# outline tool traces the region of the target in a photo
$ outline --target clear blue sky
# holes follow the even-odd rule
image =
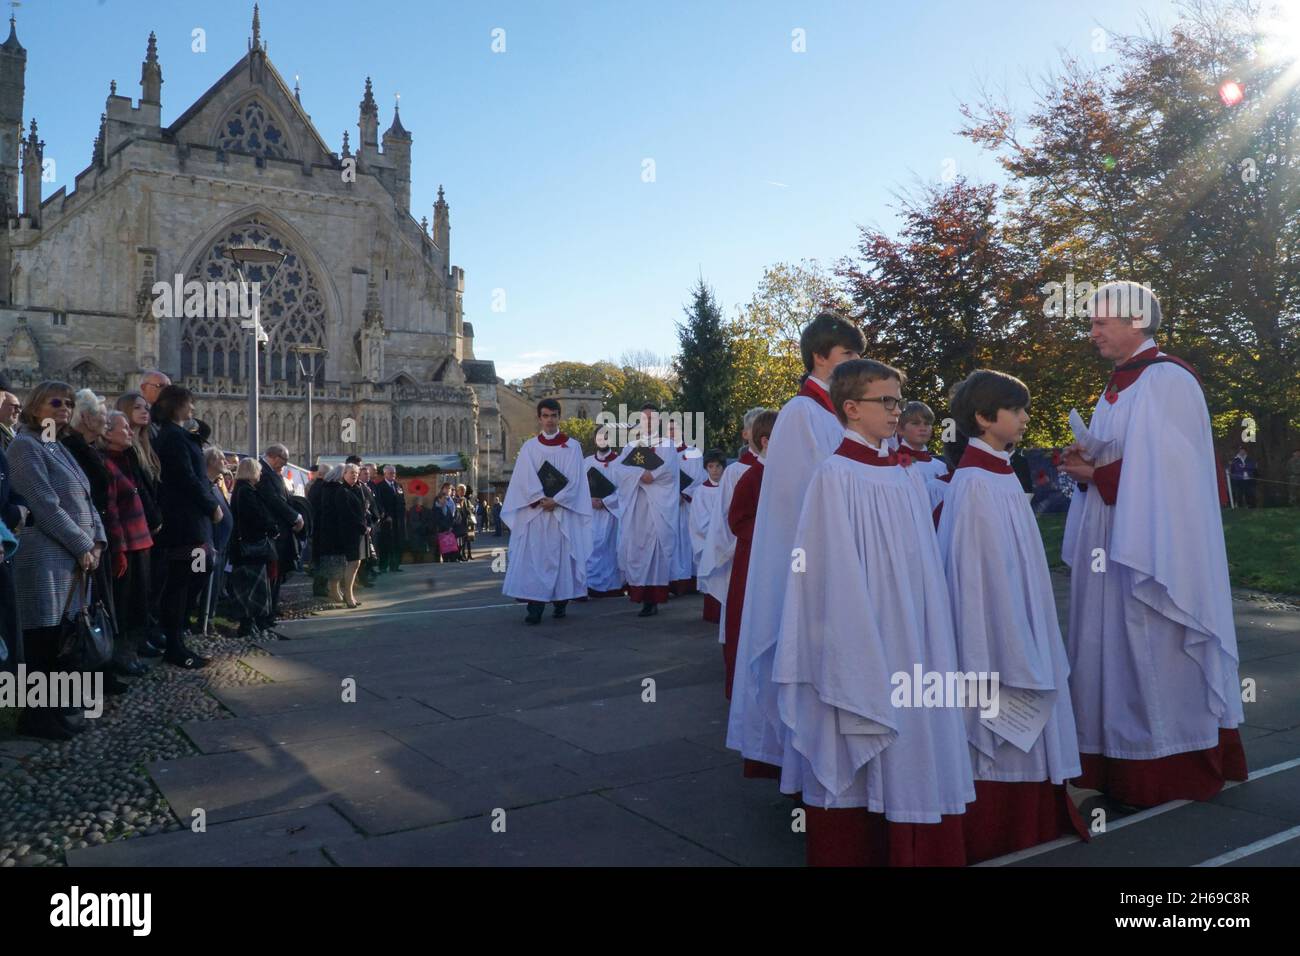
[[[272,61],[290,84],[301,73],[302,101],[326,141],[337,151],[345,128],[356,141],[357,108],[368,73],[381,106],[381,131],[391,122],[393,94],[401,92],[403,125],[414,135],[412,214],[429,217],[440,181],[451,205],[453,261],[467,270],[465,312],[476,329],[476,350],[510,380],[556,359],[592,361],[639,347],[671,355],[682,304],[700,271],[730,314],[752,294],[766,265],[810,257],[828,263],[853,250],[861,223],[894,229],[893,193],[941,175],[946,160],[974,180],[999,176],[993,160],[957,136],[960,101],[973,99],[981,82],[1002,88],[1023,108],[1031,102],[1030,84],[1058,63],[1061,51],[1104,64],[1112,54],[1093,52],[1094,28],[1137,31],[1144,13],[1165,26],[1175,19],[1171,0],[920,0],[916,2],[732,0],[542,0],[460,3],[407,0],[271,0],[261,4],[262,31]],[[66,184],[87,164],[110,79],[135,99],[147,35],[155,29],[164,76],[163,120],[170,123],[245,53],[253,4],[138,0],[26,0],[18,9],[18,36],[28,50],[27,115],[36,117],[59,176],[44,195]],[[191,53],[191,30],[206,30],[207,53]],[[493,29],[505,29],[506,53],[492,53]],[[805,30],[806,53],[791,51],[793,30]],[[505,312],[492,311],[494,289],[505,289]],[[641,181],[646,158],[655,162],[656,182]]]

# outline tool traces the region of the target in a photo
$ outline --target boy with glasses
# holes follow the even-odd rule
[[[933,586],[944,576],[923,487],[898,465],[889,443],[900,415],[902,372],[866,359],[844,362],[832,374],[829,393],[841,425],[841,444],[812,474],[792,545],[806,563],[786,568],[784,601],[772,674],[788,744],[782,768],[781,791],[801,794],[806,813],[809,865],[964,865],[962,814],[975,797],[965,723],[958,702],[929,692],[929,675],[956,675],[958,663],[947,594]],[[926,675],[927,696],[899,692],[913,676]]]

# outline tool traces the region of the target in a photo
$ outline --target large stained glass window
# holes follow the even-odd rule
[[[244,268],[246,281],[260,285],[261,324],[269,339],[261,351],[259,379],[266,385],[276,380],[294,386],[305,380],[299,375],[295,346],[325,347],[325,307],[316,276],[287,242],[273,229],[253,219],[227,229],[190,270],[186,280],[198,280],[208,288],[221,289],[226,315],[218,314],[216,294],[205,300],[204,316],[187,316],[181,320],[181,375],[201,377],[205,382],[224,377],[238,384],[247,380],[250,332],[241,327],[240,298],[224,295],[224,289],[237,289],[239,278],[232,262],[223,255],[227,247],[254,246],[286,254],[281,266],[251,265]],[[316,384],[324,384],[324,365],[317,360]],[[312,356],[305,355],[302,364],[310,375]]]
[[[275,158],[288,158],[287,144],[283,132],[269,110],[257,99],[251,99],[227,116],[219,129],[218,144],[223,150]]]

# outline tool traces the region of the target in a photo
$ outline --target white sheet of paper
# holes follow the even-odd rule
[[[1042,691],[1001,686],[998,695],[999,713],[994,718],[981,718],[981,724],[1023,752],[1028,753],[1042,732],[1055,704],[1057,691]]]
[[[840,734],[882,734],[892,732],[890,728],[877,722],[840,708],[837,712],[837,727]]]
[[[1069,414],[1069,423],[1076,443],[1083,449],[1085,458],[1098,464],[1114,443],[1100,440],[1091,433],[1077,409],[1072,408]]]

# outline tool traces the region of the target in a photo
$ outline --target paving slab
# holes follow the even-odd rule
[[[328,676],[282,683],[245,685],[210,688],[208,692],[238,717],[254,717],[323,707],[340,702],[342,697],[342,685],[340,680]],[[375,702],[384,699],[373,691],[358,686],[356,697],[358,703]]]
[[[1074,844],[1026,859],[1011,865],[1035,867],[1078,866],[1090,867],[1191,866],[1286,828],[1286,823],[1278,819],[1214,803],[1191,803],[1096,837],[1089,843]]]
[[[565,757],[556,760],[559,765],[580,775],[594,789],[600,790],[621,787],[711,769],[715,767],[741,764],[739,755],[703,746],[683,740],[671,741],[610,753]]]
[[[1239,672],[1241,679],[1254,678],[1256,687],[1256,701],[1243,704],[1245,721],[1253,726],[1282,730],[1287,730],[1300,727],[1300,695],[1295,691],[1300,685],[1300,652],[1256,660],[1241,665]]]
[[[330,801],[359,828],[372,835],[403,831],[428,825],[489,814],[496,808],[508,810],[586,793],[592,788],[585,779],[572,771],[553,765],[499,771],[473,777],[456,776],[425,780],[402,781],[371,779],[358,775],[340,785],[339,794]]]
[[[244,750],[151,763],[145,767],[179,819],[190,820],[192,808],[205,808],[209,824],[307,807],[325,802],[343,787],[361,780],[373,788],[373,778],[382,777],[386,788],[426,786],[455,774],[384,733],[374,733],[306,744]]]
[[[504,716],[486,716],[431,725],[391,729],[389,734],[444,766],[464,775],[485,774],[504,768],[519,768],[541,764],[564,763],[563,758],[587,756],[587,752],[564,741]]]
[[[304,809],[277,813],[208,826],[205,833],[195,833],[188,829],[153,836],[121,840],[95,847],[68,851],[68,866],[85,867],[133,866],[142,867],[168,867],[262,865],[278,859],[297,857],[290,865],[330,865],[318,851],[327,842],[334,846],[342,846],[361,838],[349,822],[330,806],[314,806]]]
[[[779,793],[775,780],[744,779],[739,765],[732,764],[711,770],[611,790],[603,794],[607,799],[674,832],[736,864],[752,866],[803,866],[806,859],[804,836],[793,831],[795,801]]]
[[[1210,803],[1247,811],[1285,821],[1292,825],[1300,823],[1300,766],[1290,770],[1278,772],[1223,791],[1212,799]]]
[[[505,812],[505,832],[493,832],[491,815],[483,817],[327,848],[329,855],[343,866],[725,866],[728,861],[597,796],[588,795]]]
[[[254,717],[184,722],[180,727],[202,752],[210,754],[219,752],[306,743],[322,740],[355,736],[373,731],[406,726],[442,722],[448,717],[411,699],[345,702],[337,698],[331,705]]]
[[[727,718],[727,703],[716,686],[694,685],[676,689],[659,687],[653,704],[643,701],[639,685],[632,685],[620,697],[546,707],[515,714],[513,718],[595,753],[613,752],[708,732],[722,732]]]
[[[1300,757],[1300,730],[1270,732],[1258,736],[1246,737],[1243,732],[1243,745],[1247,758],[1247,767],[1252,773]]]
[[[1300,867],[1300,835],[1278,845],[1224,865],[1224,868],[1257,867],[1286,867],[1291,868]]]

